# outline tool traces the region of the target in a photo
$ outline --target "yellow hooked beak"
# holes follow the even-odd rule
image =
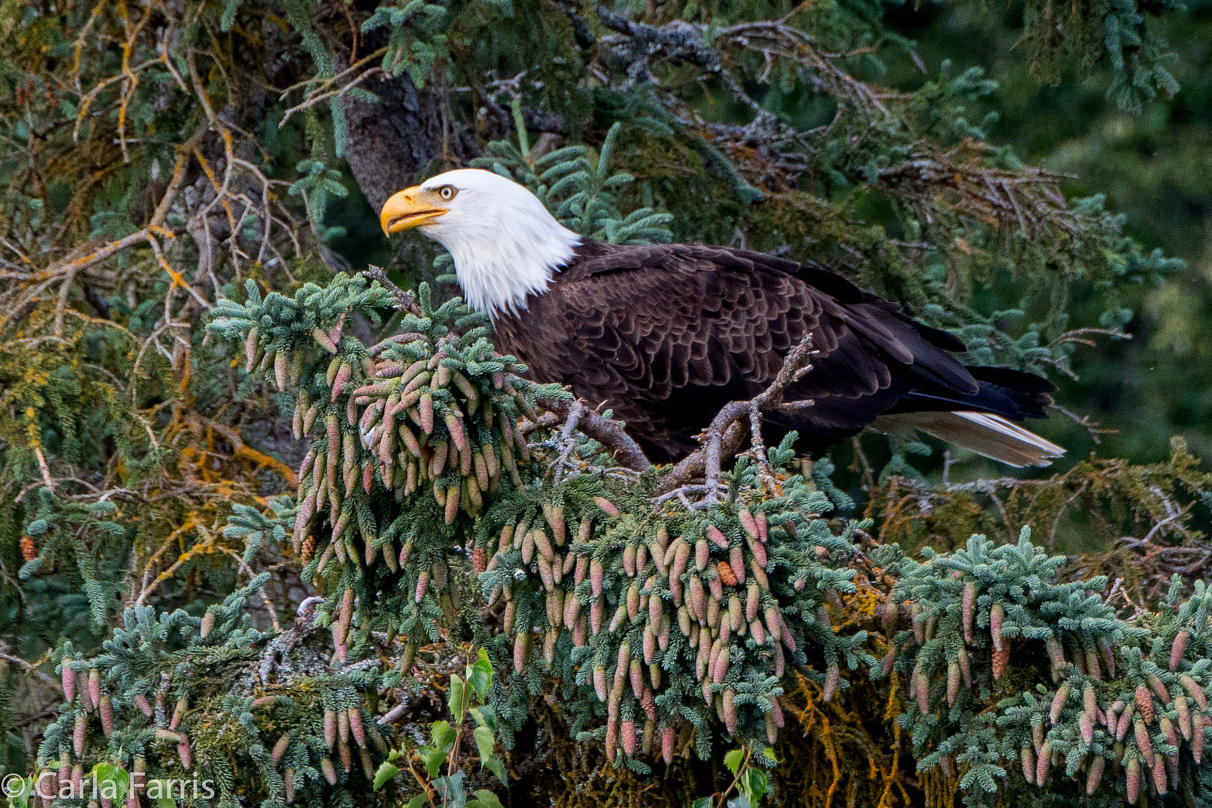
[[[415,186],[399,192],[390,197],[381,209],[380,220],[383,231],[387,235],[412,229],[447,213],[448,209],[438,204],[440,200],[435,192]]]

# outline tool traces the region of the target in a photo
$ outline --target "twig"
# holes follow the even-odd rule
[[[341,72],[318,83],[313,79],[289,87],[281,94],[284,97],[298,87],[316,83],[315,87],[307,94],[302,102],[286,111],[278,126],[280,130],[295,113],[311,107],[331,97],[343,95],[347,91],[355,87],[366,79],[381,72],[385,72],[382,67],[371,67],[348,83],[340,86],[333,90],[328,89],[344,80],[348,75],[369,62],[385,54],[388,47],[383,47],[356,61]]]
[[[555,472],[555,479],[558,483],[563,477],[563,473],[571,455],[576,447],[575,433],[582,414],[586,412],[585,407],[580,400],[573,402],[568,411],[564,425],[560,431],[559,440],[560,451],[557,459],[551,466]]]
[[[1101,444],[1101,435],[1106,434],[1115,434],[1119,430],[1100,427],[1098,423],[1092,420],[1089,414],[1081,416],[1061,406],[1054,403],[1050,407],[1068,417],[1080,426],[1086,429],[1095,445]]]
[[[748,430],[742,419],[759,419],[762,412],[783,407],[783,396],[787,388],[811,370],[812,334],[808,333],[785,357],[782,368],[768,387],[751,400],[731,402],[720,410],[700,439],[700,448],[677,464],[660,482],[655,490],[658,495],[666,494],[702,475],[708,492],[703,504],[718,500],[719,480],[722,462],[735,454]],[[755,438],[754,449],[765,454],[759,429]],[[811,406],[809,401],[789,403],[789,407]]]
[[[376,723],[380,726],[385,726],[390,724],[402,717],[407,708],[407,703],[401,702],[386,713],[381,717],[377,719]]]
[[[366,277],[377,282],[387,290],[393,296],[393,304],[395,308],[420,316],[422,312],[416,302],[413,294],[402,289],[389,279],[385,271],[381,267],[370,265],[362,274]]]
[[[604,446],[615,456],[616,461],[622,466],[635,472],[644,472],[653,465],[637,443],[627,433],[619,422],[606,418],[584,406],[583,402],[552,398],[541,398],[536,402],[543,408],[554,414],[565,423],[572,417],[572,413],[576,411],[576,429]]]
[[[282,633],[282,627],[279,621],[277,608],[266,591],[265,586],[257,588],[266,609],[270,616],[275,633]],[[232,548],[219,546],[220,551],[235,559],[237,566],[249,576],[250,580],[256,577],[256,573],[243,560],[242,555]]]
[[[734,779],[725,791],[719,794],[718,799],[714,804],[716,808],[723,808],[726,803],[727,797],[736,787],[739,782],[743,772],[746,770],[752,753],[750,749],[746,746],[744,759],[737,769]]]
[[[9,662],[16,664],[24,669],[28,674],[37,678],[45,683],[49,684],[57,689],[61,689],[60,681],[40,670],[38,665],[16,656],[11,655],[7,653],[8,647],[5,643],[0,643],[0,659]]]
[[[45,485],[51,492],[55,492],[55,484],[52,476],[50,472],[49,466],[41,447],[37,445],[34,450],[43,479]]]

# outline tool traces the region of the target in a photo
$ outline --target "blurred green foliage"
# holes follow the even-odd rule
[[[890,84],[911,89],[926,83],[945,59],[960,67],[979,66],[997,87],[972,106],[971,117],[979,121],[992,111],[997,117],[987,131],[995,141],[1011,144],[1023,161],[1070,175],[1065,191],[1082,196],[1103,194],[1110,209],[1123,214],[1126,231],[1146,246],[1186,260],[1188,269],[1161,288],[1145,286],[1125,294],[1125,304],[1135,312],[1126,327],[1133,340],[1104,342],[1079,354],[1080,381],[1062,381],[1062,402],[1118,432],[1102,436],[1101,456],[1124,456],[1143,463],[1165,459],[1168,437],[1181,433],[1196,456],[1212,458],[1212,330],[1206,326],[1212,314],[1212,2],[1192,0],[1185,13],[1161,18],[1155,27],[1178,57],[1171,69],[1181,88],[1171,97],[1161,94],[1136,115],[1107,102],[1108,71],[1101,69],[1081,79],[1070,62],[1052,83],[1041,83],[1017,46],[1023,3],[994,7],[932,3],[891,11],[893,30],[912,40],[925,75],[908,55],[888,61]],[[1097,448],[1074,428],[1061,439],[1078,454]],[[1073,305],[1078,312],[1087,295],[1077,294]]]

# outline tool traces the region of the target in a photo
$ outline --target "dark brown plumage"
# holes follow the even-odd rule
[[[498,313],[495,320],[497,348],[523,359],[535,381],[563,383],[592,406],[607,404],[653,461],[677,460],[697,448],[696,437],[727,402],[751,398],[768,386],[782,366],[786,352],[811,331],[815,351],[812,370],[788,390],[787,401],[812,399],[816,405],[789,413],[767,414],[766,421],[775,430],[797,429],[802,450],[816,454],[872,425],[891,431],[919,429],[1016,465],[1044,464],[1059,448],[999,420],[952,416],[952,412],[986,413],[1014,421],[1045,416],[1053,385],[1038,376],[1002,368],[965,367],[952,355],[966,349],[957,338],[913,320],[894,304],[863,291],[834,273],[753,252],[693,245],[616,246],[586,240],[544,293],[528,296],[525,310]]]

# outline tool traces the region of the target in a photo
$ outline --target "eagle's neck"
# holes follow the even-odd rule
[[[580,235],[564,227],[553,216],[528,216],[522,221],[496,227],[472,237],[466,232],[445,244],[454,261],[458,281],[470,306],[494,319],[500,314],[513,314],[527,308],[527,296],[541,294],[547,290],[558,272],[568,265],[582,239]]]

